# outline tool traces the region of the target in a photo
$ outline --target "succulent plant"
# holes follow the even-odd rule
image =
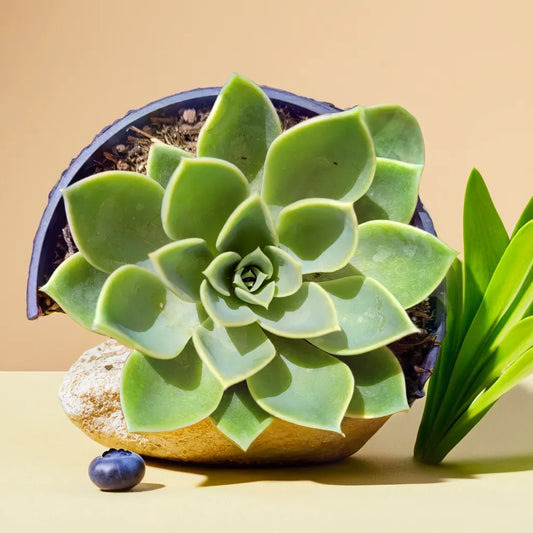
[[[69,226],[79,251],[62,263],[42,289],[83,327],[113,337],[133,350],[123,369],[120,398],[129,431],[164,431],[180,428],[210,417],[220,431],[245,450],[275,417],[304,426],[340,432],[343,417],[382,417],[408,408],[402,369],[387,344],[417,331],[405,309],[423,300],[439,285],[456,254],[432,235],[408,225],[415,208],[424,158],[422,135],[415,119],[399,106],[360,107],[309,119],[283,132],[273,104],[258,86],[238,75],[233,75],[221,91],[198,140],[197,155],[157,142],[150,149],[146,175],[112,170],[86,178],[63,190]]]

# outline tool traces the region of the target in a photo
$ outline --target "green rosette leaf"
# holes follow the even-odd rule
[[[54,272],[49,280],[40,290],[44,292],[59,304],[64,311],[79,324],[87,329],[92,330],[97,302],[102,288],[109,275],[97,269],[86,261],[82,254],[78,252],[66,259]]]
[[[192,336],[193,329],[199,322],[196,305],[182,300],[166,287],[155,274],[143,268],[133,265],[125,265],[111,274],[103,286],[98,302],[95,315],[94,328],[98,331],[109,335],[126,345],[153,357],[164,359],[172,358],[179,354]]]
[[[243,257],[258,248],[262,248],[269,245],[278,245],[279,242],[274,225],[267,207],[258,195],[253,195],[240,204],[230,216],[222,228],[219,235],[216,243],[216,247],[220,252],[229,251],[233,251],[238,253]]]
[[[187,344],[178,357],[168,360],[160,360],[148,357],[135,350],[128,358],[122,371],[120,397],[126,423],[128,430],[132,432],[158,432],[175,430],[198,422],[209,416],[217,408],[223,393],[223,387],[198,356],[191,341]]]
[[[221,294],[229,297],[231,293],[230,291],[235,270],[237,265],[241,259],[240,255],[234,252],[225,252],[215,257],[213,260],[203,272],[203,273],[214,289]]]
[[[271,143],[281,132],[281,125],[274,106],[263,91],[255,84],[249,80],[234,73],[220,92],[208,118],[199,135],[197,151],[199,156],[206,156],[218,158],[228,161],[240,168],[256,192],[260,191],[262,171],[267,151]]]
[[[215,243],[218,235],[227,219],[237,206],[248,197],[249,187],[245,177],[235,166],[225,161],[208,158],[188,158],[183,160],[173,175],[165,191],[161,215],[165,231],[170,238],[177,240],[194,237],[203,238],[212,252],[216,252]]]
[[[153,179],[164,188],[166,188],[170,179],[177,168],[182,159],[186,157],[194,157],[192,154],[178,147],[158,142],[152,145],[149,152],[146,169],[147,176]]]
[[[297,292],[290,296],[282,298],[274,298],[267,309],[257,306],[253,306],[253,310],[261,326],[266,330],[279,336],[291,338],[308,338],[326,334],[339,329],[335,307],[325,290],[315,283],[304,283]]]
[[[405,379],[401,366],[391,350],[384,346],[370,352],[353,357],[340,358],[351,370],[355,384],[354,392],[346,412],[346,417],[361,418],[376,418],[391,415],[409,408],[406,392]]]
[[[277,228],[280,241],[280,247],[294,256],[302,266],[302,273],[306,274],[314,272],[333,272],[346,265],[355,252],[357,241],[357,220],[353,210],[351,204],[321,199],[307,199],[292,204],[283,209],[279,215]]]
[[[162,281],[182,299],[196,302],[200,302],[199,289],[200,285],[204,278],[202,271],[207,268],[213,258],[204,239],[192,238],[171,243],[150,254],[151,261],[156,272]]]
[[[237,297],[244,302],[254,305],[258,305],[268,309],[274,297],[275,291],[275,282],[273,281],[263,286],[263,287],[255,292],[250,292],[239,287],[235,287],[234,292]]]
[[[274,267],[273,278],[276,284],[275,297],[281,297],[290,296],[299,290],[302,284],[302,269],[301,264],[288,253],[276,247],[268,246],[265,249],[265,253],[270,259]]]
[[[111,171],[101,173],[82,180],[66,188],[63,192],[69,226],[77,246],[87,261],[96,268],[108,273],[125,264],[132,264],[146,260],[149,253],[170,242],[162,229],[160,216],[164,190],[160,185],[143,175],[131,172]]]
[[[255,373],[269,363],[275,355],[275,347],[256,323],[240,327],[226,328],[216,326],[211,320],[207,320],[195,329],[193,339],[197,352],[213,373],[226,388],[247,378]]]
[[[274,141],[267,154],[262,196],[276,215],[283,207],[306,198],[324,198],[346,202],[353,202],[362,196],[369,188],[374,174],[375,166],[374,146],[363,117],[363,112],[359,107],[346,111],[312,118],[287,130]]]
[[[354,382],[352,374],[346,365],[330,355],[302,340],[292,340],[271,336],[277,351],[275,358],[262,370],[248,379],[249,390],[255,401],[267,412],[289,422],[309,427],[341,433],[341,422],[354,392]]]
[[[391,292],[404,308],[408,308],[423,300],[437,287],[457,254],[434,236],[414,227],[390,221],[370,221],[359,226],[359,240],[356,252],[350,262],[361,274],[375,279]]]
[[[250,445],[270,424],[273,420],[273,417],[259,407],[250,394],[245,383],[241,383],[225,391],[221,401],[215,412],[210,417],[220,431],[239,446],[244,452],[248,449]]]
[[[340,331],[333,332],[323,336],[308,339],[311,343],[325,351],[337,355],[354,355],[361,354],[388,344],[405,336],[418,331],[403,308],[387,290],[375,280],[361,276],[354,276],[320,283],[320,287],[325,290],[333,303],[338,317]]]

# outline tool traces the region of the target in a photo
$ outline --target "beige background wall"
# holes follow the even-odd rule
[[[461,247],[461,209],[466,178],[473,165],[481,170],[509,229],[533,190],[533,105],[533,32],[531,26],[533,5],[530,1],[508,0],[496,3],[477,0],[428,1],[284,0],[258,1],[218,0],[186,1],[41,0],[0,2],[0,147],[1,160],[2,302],[0,309],[0,370],[65,370],[83,350],[101,339],[88,333],[62,315],[31,322],[25,320],[25,284],[33,237],[50,189],[68,163],[102,127],[132,109],[164,96],[196,87],[223,84],[231,71],[237,71],[258,82],[347,107],[356,104],[398,103],[408,108],[420,121],[426,140],[427,164],[420,194],[432,215],[441,238],[454,247]]]

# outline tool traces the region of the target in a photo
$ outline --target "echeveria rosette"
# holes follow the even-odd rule
[[[165,431],[190,425],[210,416],[217,427],[245,450],[275,417],[306,426],[340,432],[342,417],[380,417],[408,408],[401,366],[386,345],[416,330],[404,309],[424,299],[440,282],[455,254],[431,235],[405,224],[414,210],[423,155],[418,126],[410,115],[394,106],[355,109],[312,118],[282,133],[276,110],[259,87],[235,74],[223,89],[198,139],[198,158],[177,148],[155,143],[150,152],[146,175],[115,170],[81,180],[64,191],[68,221],[79,252],[62,263],[43,289],[84,327],[113,337],[134,350],[124,366],[121,388],[122,405],[129,431]],[[408,193],[389,195],[387,183],[396,180]],[[358,226],[359,206],[365,222]]]

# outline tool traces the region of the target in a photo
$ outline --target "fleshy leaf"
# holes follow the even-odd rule
[[[80,252],[74,254],[61,263],[44,286],[40,289],[56,301],[67,314],[80,325],[91,330],[93,325],[97,301],[103,285],[108,276],[106,273],[96,269],[83,258]]]
[[[356,252],[350,263],[364,275],[375,279],[387,288],[401,304],[405,308],[411,307],[425,298],[434,290],[443,278],[456,255],[454,251],[432,235],[414,227],[390,221],[370,221],[359,226],[359,240]]]
[[[362,418],[375,418],[390,415],[409,408],[407,400],[405,378],[401,366],[391,350],[386,347],[382,347],[373,351],[353,357],[349,357],[340,359],[350,368],[353,375],[355,384],[354,392],[346,413],[347,417]]]
[[[259,290],[253,293],[243,289],[239,287],[235,287],[235,294],[238,298],[244,302],[254,305],[258,305],[268,309],[269,306],[274,297],[275,289],[275,282],[271,281],[265,285]]]
[[[293,255],[302,264],[302,273],[306,274],[314,272],[333,272],[345,266],[353,255],[357,244],[357,220],[351,204],[322,199],[311,199],[297,202],[286,207],[280,212],[278,222],[278,233],[280,241],[280,247]]]
[[[213,257],[203,239],[193,238],[171,243],[149,255],[156,271],[165,284],[183,299],[198,302],[200,298],[199,293],[199,287],[204,278],[202,272],[210,263]]]
[[[208,156],[223,159],[232,163],[241,169],[250,183],[256,182],[252,187],[257,193],[260,189],[261,175],[267,151],[271,143],[281,132],[281,125],[274,106],[262,90],[251,81],[234,73],[220,92],[208,118],[199,135],[197,152],[199,156]]]
[[[418,331],[407,314],[391,294],[381,285],[373,279],[360,276],[354,276],[320,283],[320,287],[327,292],[335,307],[341,330],[323,336],[310,338],[309,341],[323,350],[336,355],[352,355],[361,354],[375,349]]]
[[[225,161],[208,158],[184,158],[167,186],[163,200],[161,216],[163,221],[163,226],[169,237],[176,240],[194,237],[198,237],[205,240],[210,250],[214,253],[217,236],[227,219],[234,210],[249,195],[249,187],[245,177],[235,166]]]
[[[150,148],[146,168],[146,172],[147,176],[153,179],[157,182],[165,189],[172,175],[180,163],[182,158],[187,157],[193,157],[193,154],[181,149],[181,148],[163,143],[154,143]]]
[[[147,259],[147,254],[170,242],[162,229],[160,215],[164,190],[159,184],[143,175],[131,172],[111,171],[95,175],[80,181],[63,190],[69,226],[77,246],[87,261],[98,269],[109,273],[122,265],[135,263]]]
[[[157,432],[178,429],[195,423],[209,416],[216,408],[223,394],[223,387],[198,356],[191,340],[178,357],[168,360],[159,360],[146,356],[136,350],[129,356],[122,371],[121,386],[121,402],[127,426],[129,431]]]
[[[225,435],[239,446],[243,451],[247,450],[252,442],[269,426],[273,419],[269,414],[259,407],[251,396],[245,383],[243,383],[226,390],[218,407],[211,417],[217,428]]]
[[[320,336],[339,329],[336,312],[333,304],[325,290],[315,283],[304,283],[297,292],[290,296],[282,298],[274,298],[267,309],[253,305],[253,311],[257,315],[260,325],[266,330],[280,336],[291,338],[304,338]]]
[[[234,252],[225,252],[215,257],[203,273],[214,289],[221,294],[227,296],[231,294],[230,290],[235,269],[241,258],[240,255]]]
[[[257,266],[265,274],[267,278],[271,277],[273,273],[273,266],[271,261],[260,248],[256,248],[256,249],[244,256],[235,269],[238,269],[249,266]]]
[[[196,328],[193,338],[197,352],[213,373],[226,388],[247,378],[255,373],[271,361],[275,354],[275,349],[258,324],[251,324],[241,327],[225,328],[214,325],[212,321],[208,320]]]
[[[416,207],[421,174],[423,169],[423,165],[411,164],[381,158],[377,158],[376,169],[372,185],[364,196],[355,202],[354,207],[359,223],[363,223],[371,220],[380,219],[391,220],[404,223],[408,223],[411,219]]]
[[[400,106],[394,105],[379,105],[377,106],[365,107],[364,112],[365,120],[373,140],[377,157],[391,159],[411,164],[424,165],[424,146],[423,137],[418,122],[409,112]]]
[[[284,297],[289,296],[298,291],[302,284],[302,269],[301,264],[288,253],[276,247],[271,246],[267,246],[264,251],[270,259],[274,267],[273,277],[276,283],[275,297]]]
[[[233,296],[224,296],[216,291],[206,279],[201,283],[200,291],[201,301],[206,311],[215,324],[222,327],[238,327],[247,325],[256,321],[257,317],[253,311],[245,304]]]
[[[277,351],[275,358],[263,369],[247,380],[251,394],[259,406],[271,414],[292,423],[341,433],[340,425],[353,394],[354,380],[348,367],[337,359],[302,340],[291,340],[270,336]]]
[[[192,336],[193,329],[199,322],[195,304],[183,301],[165,287],[156,275],[143,268],[133,265],[125,265],[111,274],[104,285],[97,305],[94,326],[98,331],[109,335],[126,345],[153,357],[164,359],[172,358],[179,354]]]
[[[220,252],[227,251],[234,251],[238,253],[243,257],[257,248],[262,248],[268,245],[278,245],[278,240],[274,225],[267,207],[258,195],[253,195],[240,204],[230,216],[221,230],[216,243],[216,247]]]
[[[281,208],[299,200],[307,198],[325,198],[347,202],[353,202],[362,196],[370,186],[375,171],[375,156],[373,143],[366,125],[362,117],[363,112],[359,107],[347,111],[314,117],[287,130],[274,141],[267,154],[262,195],[267,203],[275,213]]]

